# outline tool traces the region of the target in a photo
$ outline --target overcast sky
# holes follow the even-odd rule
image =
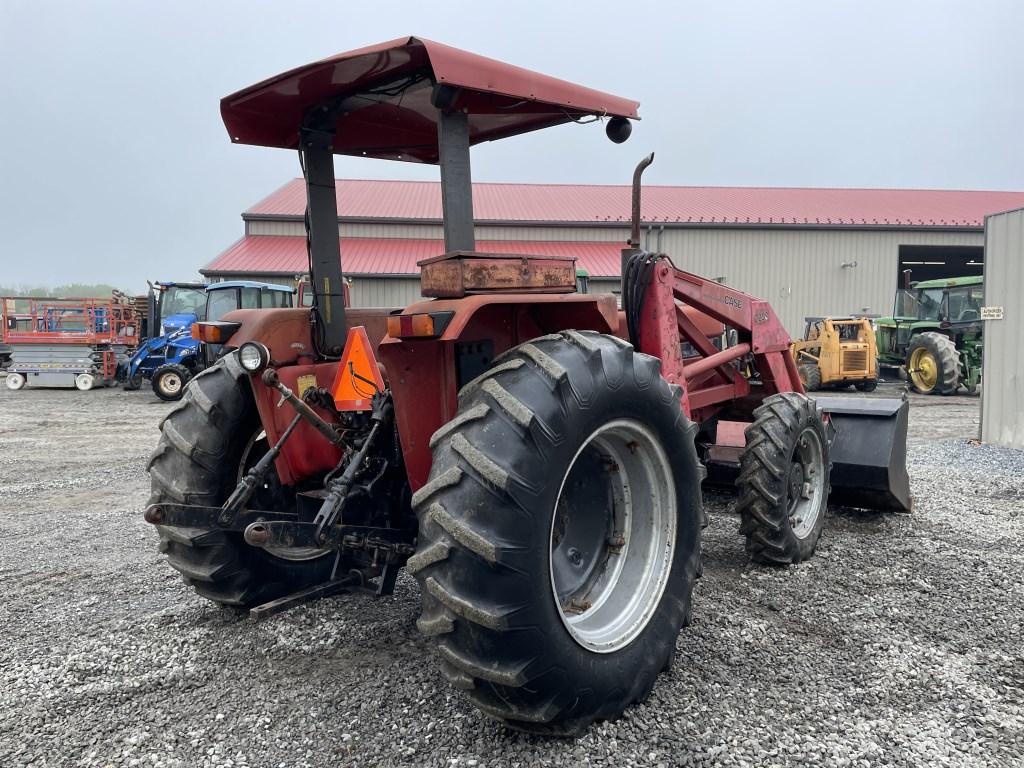
[[[1024,4],[1018,0],[840,0],[673,2],[482,2],[189,2],[0,0],[0,285],[107,281],[137,291],[150,279],[186,279],[242,234],[241,211],[299,173],[294,152],[231,145],[219,119],[218,98],[281,71],[338,52],[412,33],[637,100],[643,120],[625,145],[612,145],[597,126],[568,126],[474,148],[474,178],[479,181],[626,183],[638,158],[654,150],[658,159],[644,178],[651,183],[689,185],[888,187],[1024,190],[1024,43]],[[436,167],[338,158],[339,177],[436,179]]]

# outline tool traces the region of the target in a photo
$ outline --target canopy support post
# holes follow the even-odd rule
[[[345,313],[339,230],[332,143],[333,133],[303,128],[301,132],[300,145],[305,172],[307,203],[306,211],[312,286],[315,296],[315,305],[319,310],[319,320],[324,325],[320,341],[322,353],[332,356],[341,356],[345,344],[348,330]]]
[[[438,110],[438,141],[445,247],[445,251],[475,251],[475,244],[468,116],[465,112]]]

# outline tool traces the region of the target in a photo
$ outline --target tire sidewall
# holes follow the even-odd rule
[[[534,398],[536,416],[545,431],[559,435],[552,445],[541,453],[507,426],[494,438],[514,472],[524,478],[544,478],[534,489],[517,483],[507,491],[514,503],[507,512],[495,508],[492,514],[517,518],[497,521],[507,541],[513,539],[511,566],[520,576],[515,596],[519,606],[510,619],[510,630],[522,630],[519,641],[551,667],[542,688],[576,691],[580,711],[599,709],[594,701],[604,702],[636,687],[639,671],[650,667],[653,657],[661,657],[650,682],[674,654],[675,641],[683,624],[689,619],[690,596],[699,558],[703,515],[700,490],[701,479],[692,430],[682,414],[678,398],[660,375],[656,359],[630,352],[635,359],[633,370],[620,370],[619,354],[604,346],[602,371],[573,369],[568,377],[556,386],[563,388],[563,397]],[[556,504],[564,480],[581,446],[600,427],[619,418],[633,420],[647,427],[658,440],[673,471],[676,511],[676,534],[670,569],[660,599],[643,629],[624,647],[608,653],[597,653],[579,644],[565,627],[553,591],[550,561],[551,534]],[[473,579],[472,574],[453,567],[450,577]],[[488,501],[477,493],[469,503],[484,507]],[[479,648],[485,658],[500,648],[487,649],[486,642]],[[472,400],[460,404],[460,411],[473,405]],[[434,473],[444,470],[435,462]]]
[[[685,618],[669,607],[688,600],[700,542],[700,484],[692,436],[675,428],[677,410],[669,406],[653,412],[640,401],[626,395],[596,399],[587,417],[578,419],[579,429],[549,459],[551,481],[536,498],[537,539],[545,544],[536,566],[543,575],[542,584],[548,587],[536,605],[544,617],[544,624],[553,628],[551,652],[568,660],[575,659],[576,675],[626,674],[622,684],[627,684],[640,655],[650,653],[650,637],[676,637]],[[564,625],[553,593],[550,554],[550,543],[555,509],[562,485],[583,442],[602,426],[616,419],[632,419],[651,429],[660,443],[670,466],[676,469],[673,479],[676,511],[676,531],[670,571],[657,606],[645,627],[627,646],[611,653],[598,653],[585,648],[574,639]],[[579,415],[570,412],[568,421]]]
[[[737,481],[739,492],[738,510],[742,519],[740,530],[746,537],[747,551],[755,561],[775,565],[797,564],[812,556],[824,527],[830,490],[829,475],[831,468],[829,448],[824,426],[813,399],[794,391],[768,396],[754,412],[755,420],[745,431],[747,445],[741,457],[741,471]],[[809,427],[815,432],[821,445],[821,494],[814,524],[802,539],[795,534],[790,513],[789,478],[800,435]]]
[[[911,340],[908,346],[905,363],[908,382],[913,390],[920,394],[955,394],[960,378],[960,366],[959,355],[956,350],[955,343],[945,335],[932,331],[927,331],[915,335]],[[913,379],[911,361],[916,350],[924,348],[935,362],[937,374],[936,383],[930,390],[924,390],[918,387]],[[951,363],[956,382],[951,389],[945,386],[947,366]],[[951,361],[946,359],[940,346],[947,343],[952,346],[954,353]]]
[[[181,371],[174,368],[165,368],[156,370],[152,379],[152,388],[154,392],[160,399],[171,402],[179,400],[183,397],[188,380],[188,376]],[[168,392],[163,385],[164,378],[171,375],[179,377],[180,385],[177,391],[173,393]]]
[[[790,463],[795,455],[799,436],[809,427],[816,432],[822,448],[822,466],[819,470],[823,479],[823,486],[814,526],[803,539],[797,536],[790,522],[787,513],[785,523],[787,536],[795,549],[799,554],[799,559],[795,562],[801,562],[810,558],[813,554],[824,527],[827,514],[828,498],[830,490],[828,478],[830,470],[828,444],[823,423],[812,407],[809,414],[801,420],[799,426],[788,436],[788,454]],[[787,508],[790,500],[787,493],[784,500]]]

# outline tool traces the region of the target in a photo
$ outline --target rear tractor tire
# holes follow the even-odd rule
[[[184,393],[186,385],[193,376],[187,367],[177,364],[166,364],[156,369],[153,374],[151,382],[152,388],[157,397],[165,401],[177,401],[181,399]]]
[[[241,471],[251,464],[254,441],[262,431],[250,387],[235,354],[229,354],[215,365],[196,376],[179,404],[167,415],[161,425],[161,439],[147,467],[153,484],[149,504],[165,502],[220,506],[239,482]],[[246,544],[239,533],[213,529],[158,526],[161,552],[166,554],[170,565],[202,596],[217,603],[241,608],[256,605],[327,580],[334,560],[328,555],[285,559]],[[248,506],[259,509],[259,490]]]
[[[813,364],[803,363],[798,368],[798,375],[803,386],[806,391],[818,391],[821,387],[821,373],[819,367]]]
[[[906,363],[908,378],[914,390],[922,394],[937,394],[950,395],[955,394],[960,382],[960,358],[954,342],[946,336],[936,332],[923,332],[912,338],[908,347]]]
[[[737,509],[741,517],[740,532],[745,535],[747,552],[755,562],[781,565],[796,564],[811,557],[820,537],[826,516],[830,468],[829,449],[823,424],[812,399],[795,391],[769,396],[753,413],[755,420],[745,431],[746,447],[740,459],[741,471],[737,481],[739,495]]]
[[[443,675],[483,712],[516,729],[553,735],[574,734],[596,720],[614,718],[649,694],[659,673],[672,663],[678,632],[690,619],[692,586],[698,569],[703,514],[700,487],[702,472],[694,446],[694,427],[681,412],[678,390],[660,377],[660,363],[621,340],[592,332],[567,331],[522,344],[499,358],[493,367],[461,389],[457,416],[432,436],[433,462],[429,480],[412,498],[419,522],[419,547],[407,566],[421,585],[423,611],[417,627],[436,641]]]

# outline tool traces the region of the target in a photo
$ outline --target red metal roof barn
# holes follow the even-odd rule
[[[1024,205],[1024,192],[972,191],[647,186],[644,191],[643,208],[645,247],[669,253],[681,267],[700,273],[721,276],[740,289],[770,298],[790,331],[796,333],[805,315],[846,313],[866,308],[875,313],[888,313],[902,269],[911,269],[914,279],[980,273],[983,256],[984,215]],[[590,274],[592,290],[617,290],[619,250],[626,239],[630,202],[629,186],[475,183],[474,210],[480,251],[573,255]],[[419,298],[417,261],[442,253],[440,186],[435,182],[344,180],[338,183],[338,208],[345,272],[353,277],[352,296],[356,305],[404,305]],[[302,218],[304,201],[302,181],[296,178],[243,212],[245,235],[201,270],[210,279],[271,278],[280,281],[305,271],[306,260]]]

